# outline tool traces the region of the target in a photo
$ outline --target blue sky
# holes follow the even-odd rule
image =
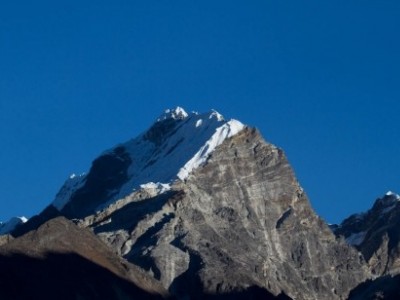
[[[179,105],[190,111],[207,112],[213,107],[227,118],[236,118],[249,125],[259,128],[266,139],[284,149],[316,212],[329,222],[337,222],[354,212],[366,210],[376,198],[389,190],[400,192],[399,124],[400,100],[400,17],[400,1],[353,1],[234,1],[8,1],[0,4],[0,165],[0,220],[4,221],[15,215],[33,216],[50,203],[66,178],[72,173],[88,171],[92,160],[104,150],[137,135],[148,127],[163,110]]]

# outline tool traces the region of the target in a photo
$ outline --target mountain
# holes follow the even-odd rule
[[[381,260],[373,246],[386,223],[374,223],[373,218],[362,226],[358,224],[354,215],[333,230],[312,210],[306,194],[298,182],[283,150],[265,141],[258,130],[247,126],[236,120],[226,120],[216,110],[202,114],[190,113],[179,107],[163,113],[150,128],[135,138],[107,150],[94,160],[90,169],[86,174],[70,176],[52,202],[38,215],[12,230],[11,234],[1,239],[0,254],[8,259],[0,259],[0,269],[13,270],[27,263],[32,273],[24,277],[14,274],[13,282],[22,285],[41,268],[48,268],[51,275],[51,285],[61,289],[68,288],[57,276],[72,276],[74,284],[68,287],[73,295],[89,300],[97,296],[93,291],[98,287],[108,294],[110,299],[122,299],[127,295],[139,297],[169,297],[180,299],[346,299],[378,294],[383,283],[391,293],[398,277],[378,277],[397,275],[397,260],[390,260],[385,270],[372,262]],[[393,215],[393,228],[386,234],[392,241],[397,209],[397,195],[391,194],[382,199],[375,214]],[[38,277],[31,292],[43,299],[52,297],[33,288],[50,279]],[[69,269],[67,261],[82,267]],[[101,279],[91,278],[92,272],[99,274]],[[101,286],[101,282],[112,283],[112,287]],[[369,229],[377,231],[374,235],[369,235]]]

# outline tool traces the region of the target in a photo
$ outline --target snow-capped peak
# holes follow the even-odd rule
[[[226,121],[223,116],[214,110],[203,114],[192,112],[188,114],[181,106],[171,110],[166,110],[148,130],[132,140],[105,151],[103,155],[114,156],[117,148],[124,153],[125,161],[132,162],[127,165],[125,181],[120,186],[107,189],[108,199],[95,210],[99,210],[112,203],[129,195],[140,187],[154,187],[156,182],[157,188],[162,192],[167,190],[166,186],[176,180],[184,180],[197,168],[206,163],[212,152],[227,139],[238,133],[246,126],[236,120]],[[64,185],[54,200],[53,205],[61,211],[78,189],[85,188],[86,181],[85,176],[71,176]],[[168,119],[173,121],[164,124],[160,121]],[[180,123],[182,119],[186,120]]]
[[[188,117],[188,113],[182,108],[178,106],[179,107],[177,107],[173,109],[168,109],[156,120],[159,122],[171,118],[177,120],[181,119],[180,120],[184,119]]]
[[[201,114],[194,112],[187,114],[183,108],[179,107],[173,110],[167,110],[164,119],[168,117],[178,120],[185,118],[186,122],[182,125],[178,123],[171,130],[165,133],[162,129],[162,135],[168,137],[158,146],[152,143],[142,143],[143,138],[147,133],[123,145],[129,153],[131,158],[136,161],[136,165],[132,165],[129,171],[130,183],[126,184],[123,189],[119,192],[118,197],[123,197],[142,184],[150,182],[156,182],[169,183],[174,180],[178,179],[183,180],[195,169],[204,164],[210,155],[215,149],[219,145],[226,139],[236,134],[245,127],[242,123],[236,120],[225,121],[222,115],[213,109],[207,113]],[[150,153],[156,153],[150,156]]]
[[[0,223],[0,235],[3,235],[9,233],[14,230],[17,226],[24,223],[28,221],[29,220],[25,217],[23,216],[21,217],[14,217],[4,223]]]

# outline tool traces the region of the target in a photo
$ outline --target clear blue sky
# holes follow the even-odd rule
[[[257,1],[152,1],[23,1],[3,1],[0,5],[0,166],[0,220],[4,221],[15,215],[33,216],[50,203],[69,174],[87,171],[93,159],[104,150],[145,130],[164,109],[180,105],[186,109],[204,112],[214,108],[228,118],[235,118],[260,129],[265,138],[284,149],[317,213],[329,222],[337,222],[354,212],[366,210],[376,198],[389,190],[400,192],[400,120],[400,0],[278,1],[267,0]]]

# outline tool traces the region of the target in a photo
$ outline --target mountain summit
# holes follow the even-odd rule
[[[84,274],[80,274],[78,286],[70,287],[70,294],[82,298],[82,291],[87,291],[85,299],[90,299],[98,284],[110,299],[136,299],[142,297],[189,299],[342,299],[364,295],[363,281],[373,277],[370,266],[361,252],[340,235],[336,237],[326,223],[315,214],[284,153],[281,149],[265,141],[258,130],[247,126],[236,120],[226,120],[216,111],[200,114],[177,107],[166,111],[144,132],[137,137],[103,152],[93,163],[87,174],[71,176],[60,190],[53,202],[39,214],[13,230],[0,248],[0,261],[10,270],[26,261],[37,266],[37,259],[55,275],[50,275],[56,287],[65,285],[56,281],[58,260],[71,259],[88,268],[88,274],[100,266],[104,272],[100,272],[101,278],[109,278],[115,285],[107,287]],[[398,207],[391,194],[390,200],[382,199],[382,211],[393,213]],[[0,288],[0,295],[21,296],[11,283]],[[76,270],[63,263],[63,277],[74,276]],[[0,268],[0,280],[10,280],[10,275]],[[26,279],[13,273],[15,285]],[[1,256],[7,257],[12,253],[20,253],[11,262]],[[358,231],[350,230],[344,233],[347,238]],[[36,296],[41,292],[34,290]]]
[[[156,186],[163,190],[168,190],[175,179],[184,180],[197,168],[205,163],[215,149],[227,139],[240,132],[245,126],[237,120],[226,121],[221,114],[215,111],[203,114],[194,113],[186,113],[184,109],[178,108],[166,110],[149,129],[137,137],[106,151],[94,161],[91,169],[87,175],[75,176],[68,179],[56,197],[52,205],[62,212],[74,217],[81,217],[99,210],[116,201],[129,195],[143,185]]]

